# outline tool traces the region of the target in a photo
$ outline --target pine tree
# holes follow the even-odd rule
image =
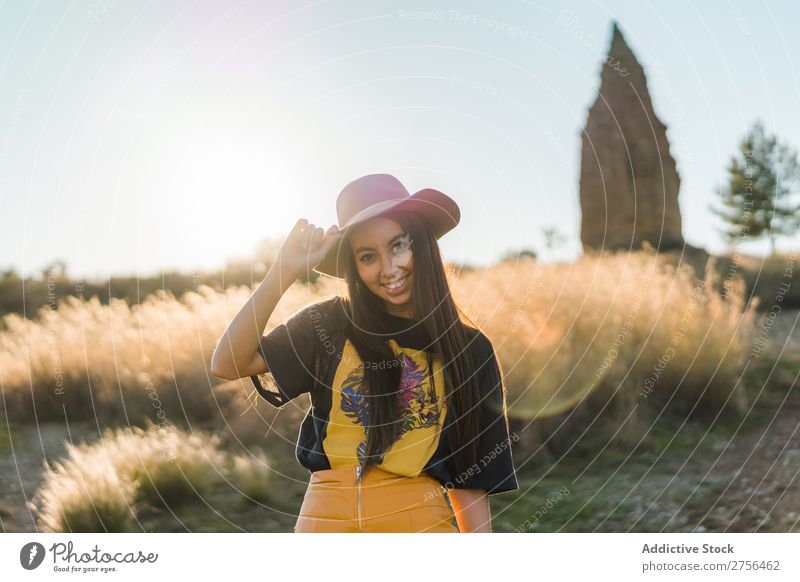
[[[800,179],[800,165],[795,151],[778,141],[776,135],[767,135],[763,124],[759,119],[753,125],[747,136],[741,141],[737,155],[732,157],[728,167],[728,184],[718,189],[720,207],[711,206],[711,211],[722,219],[727,227],[719,231],[729,244],[737,239],[757,239],[767,235],[770,241],[771,253],[775,254],[775,240],[776,236],[793,235],[800,225],[800,206],[790,198],[797,192]]]

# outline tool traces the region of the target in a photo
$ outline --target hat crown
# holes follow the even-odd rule
[[[340,227],[344,225],[352,218],[360,212],[371,206],[383,202],[402,200],[410,197],[409,192],[397,178],[389,174],[369,174],[361,177],[348,183],[342,190],[337,199],[337,216]]]
[[[399,180],[390,174],[369,174],[353,180],[342,189],[336,201],[337,215],[340,233],[345,233],[353,226],[367,220],[397,210],[409,211],[426,222],[434,236],[438,239],[457,225],[460,219],[460,210],[456,202],[441,191],[431,188],[422,189],[411,195]],[[343,279],[347,252],[342,250],[342,239],[338,243],[334,243],[326,255],[313,270]]]

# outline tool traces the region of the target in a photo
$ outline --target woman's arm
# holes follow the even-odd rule
[[[334,224],[327,232],[301,218],[297,222],[282,245],[275,262],[254,293],[231,322],[218,342],[211,359],[210,371],[216,377],[232,380],[269,371],[259,349],[262,335],[269,319],[283,294],[306,270],[315,268],[342,235]]]
[[[219,341],[212,356],[210,370],[215,377],[232,380],[269,371],[261,354],[258,350],[263,332],[281,297],[297,278],[296,274],[281,270],[277,264],[273,264],[266,276],[246,303],[230,323]]]
[[[447,492],[456,517],[461,533],[491,533],[491,519],[487,492],[483,489],[461,489],[449,488]]]

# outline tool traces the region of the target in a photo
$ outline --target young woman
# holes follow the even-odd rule
[[[474,326],[465,325],[451,296],[437,240],[458,224],[461,215],[455,201],[437,190],[425,189],[411,195],[393,175],[371,174],[347,184],[336,201],[339,224],[324,231],[300,218],[283,244],[275,264],[223,335],[212,358],[212,374],[229,379],[249,376],[260,395],[278,409],[303,393],[310,393],[311,405],[300,428],[296,451],[297,460],[312,473],[296,525],[295,532],[491,532],[488,496],[518,489],[511,451],[501,371],[491,341]],[[335,297],[306,306],[262,337],[266,324],[284,291],[309,269],[347,280],[348,297]]]

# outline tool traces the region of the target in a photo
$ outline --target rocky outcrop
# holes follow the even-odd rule
[[[580,185],[580,200],[582,212],[581,238],[585,251],[623,249],[639,250],[644,240],[661,251],[683,247],[678,199],[680,181],[675,162],[670,153],[665,126],[654,113],[643,69],[614,23],[611,43],[608,56],[603,63],[599,93],[589,112],[582,138]]]

